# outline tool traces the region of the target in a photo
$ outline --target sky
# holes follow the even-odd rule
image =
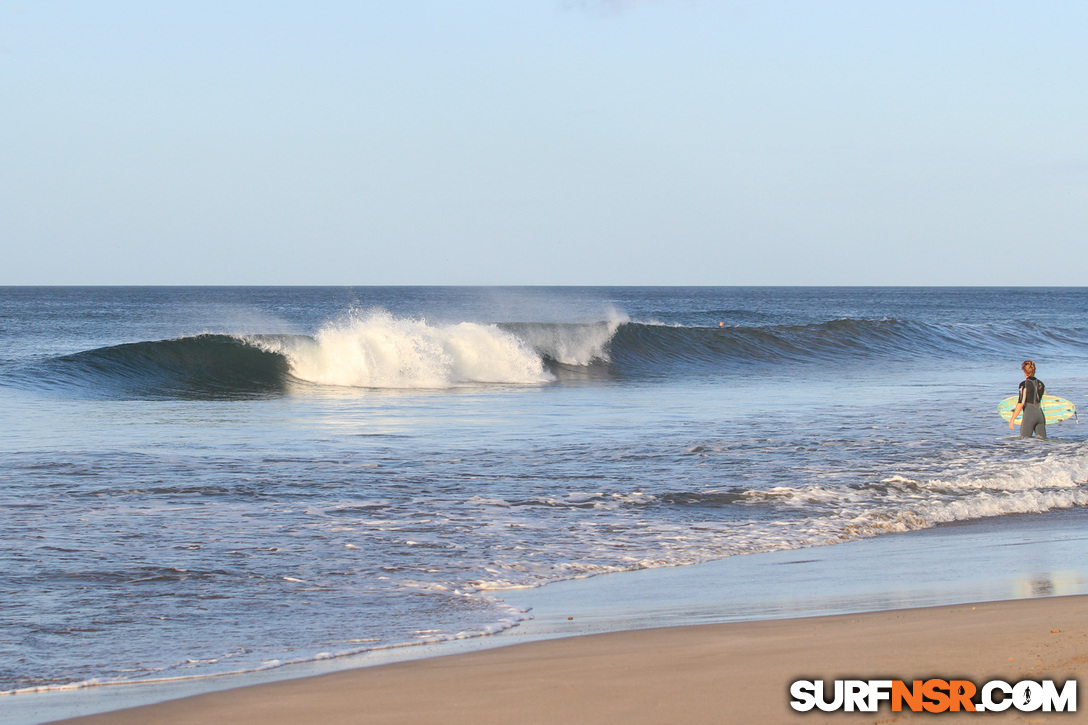
[[[0,4],[0,284],[440,285],[1086,285],[1088,257],[1088,2],[828,0],[431,0],[146,2],[25,0]]]

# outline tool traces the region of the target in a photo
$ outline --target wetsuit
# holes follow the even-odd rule
[[[1020,432],[1021,437],[1031,437],[1033,434],[1042,439],[1047,439],[1045,417],[1041,408],[1041,399],[1045,392],[1045,385],[1033,376],[1020,383],[1019,389],[1018,404],[1023,403],[1023,414]]]

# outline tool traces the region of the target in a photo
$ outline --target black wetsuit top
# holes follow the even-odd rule
[[[1031,376],[1020,383],[1019,388],[1018,404],[1041,404],[1041,399],[1045,392],[1045,387],[1044,383],[1033,376]]]
[[[1045,392],[1045,385],[1033,376],[1020,383],[1018,402],[1023,404],[1023,414],[1020,433],[1021,438],[1025,438],[1035,436],[1043,439],[1047,438],[1045,417],[1041,407],[1041,399]]]

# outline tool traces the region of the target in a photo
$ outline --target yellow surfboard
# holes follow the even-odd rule
[[[1041,405],[1047,424],[1059,422],[1072,418],[1076,418],[1076,407],[1071,401],[1051,395],[1043,395]],[[1004,420],[1009,421],[1017,404],[1018,396],[1012,396],[1002,401],[998,407],[998,412]],[[1016,423],[1021,422],[1022,414],[1017,416]]]

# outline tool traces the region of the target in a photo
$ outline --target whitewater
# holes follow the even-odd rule
[[[259,348],[280,354],[288,361],[290,374],[298,380],[317,384],[372,388],[437,388],[484,383],[539,384],[556,379],[545,367],[545,361],[574,366],[584,366],[608,360],[605,348],[621,321],[617,320],[565,329],[560,326],[521,326],[515,334],[496,325],[465,322],[433,326],[423,319],[397,319],[384,310],[372,310],[323,325],[312,338],[251,337],[248,341]]]
[[[1088,395],[1088,291],[1079,289],[600,288],[0,288],[0,400],[10,420],[0,437],[0,563],[9,575],[1,584],[0,690],[3,694],[259,670],[378,649],[500,634],[533,615],[502,600],[504,592],[582,577],[868,539],[981,518],[1064,511],[1088,505],[1088,431],[1073,421],[1051,426],[1049,442],[1022,441],[1005,428],[995,405],[1017,389],[1020,360],[1034,358],[1049,391],[1078,403]]]

